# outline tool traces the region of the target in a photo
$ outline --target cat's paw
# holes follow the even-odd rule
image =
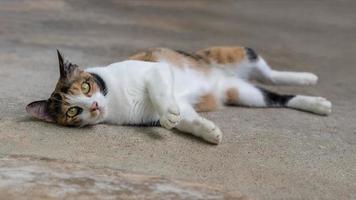
[[[318,79],[318,78],[315,74],[307,72],[304,72],[299,75],[299,79],[300,85],[315,85],[317,83]]]
[[[203,123],[201,124],[203,125],[201,131],[201,137],[205,140],[209,142],[214,144],[218,144],[221,143],[222,139],[222,133],[220,129],[212,122],[204,119]]]
[[[313,105],[313,112],[322,115],[327,115],[331,114],[332,110],[332,103],[326,99],[322,97],[315,97],[313,101],[311,102]]]
[[[168,109],[162,116],[161,115],[160,122],[161,126],[167,129],[171,129],[178,125],[181,119],[180,112],[178,106],[173,106],[169,108]]]
[[[287,107],[289,107],[301,110],[312,112],[321,115],[329,115],[332,111],[332,103],[326,99],[322,97],[313,97],[309,96],[297,95],[297,96],[293,98],[287,103]]]

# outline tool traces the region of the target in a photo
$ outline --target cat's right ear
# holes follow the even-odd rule
[[[60,78],[69,78],[72,74],[78,70],[78,66],[69,62],[64,59],[60,51],[57,48],[57,52],[59,64],[60,74]]]
[[[54,122],[54,121],[53,117],[49,114],[48,107],[48,101],[46,100],[42,100],[40,101],[35,101],[31,103],[26,106],[26,111],[34,117],[43,121],[50,122]]]

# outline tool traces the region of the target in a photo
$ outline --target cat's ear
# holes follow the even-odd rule
[[[26,111],[34,117],[43,121],[50,122],[54,122],[54,121],[53,117],[49,114],[48,107],[48,101],[44,100],[40,100],[42,101],[35,101],[31,103],[26,106]]]
[[[57,52],[59,64],[60,74],[60,78],[69,78],[72,74],[78,70],[78,66],[73,64],[66,60],[64,58],[59,50],[57,48]]]

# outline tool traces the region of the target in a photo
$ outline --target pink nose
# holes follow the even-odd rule
[[[90,111],[95,111],[99,109],[98,103],[95,101],[94,101],[91,106],[90,109]]]

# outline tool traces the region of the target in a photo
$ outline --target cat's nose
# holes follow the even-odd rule
[[[90,111],[95,111],[99,109],[98,103],[95,101],[94,101],[91,106],[90,109]]]

